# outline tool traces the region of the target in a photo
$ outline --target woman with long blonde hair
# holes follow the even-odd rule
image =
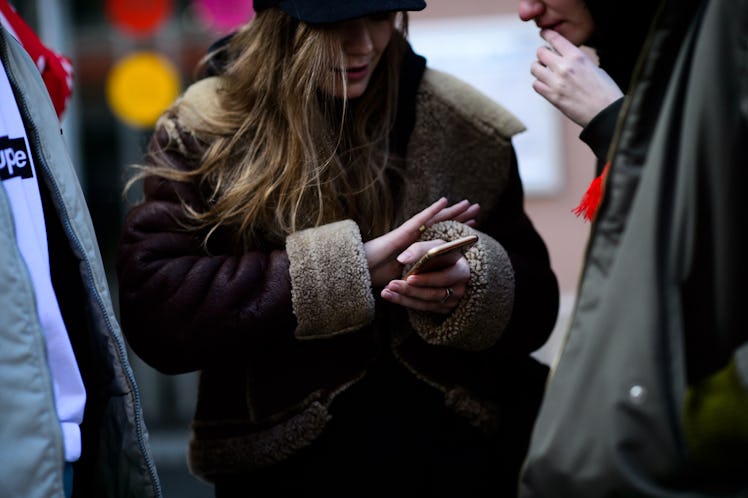
[[[363,1],[255,0],[256,18],[212,49],[201,66],[201,76],[158,121],[147,155],[132,183],[143,180],[144,200],[127,213],[118,258],[122,327],[136,354],[165,373],[202,372],[190,447],[190,471],[216,485],[216,496],[355,496],[436,495],[489,496],[513,491],[547,370],[528,356],[550,335],[557,314],[558,289],[545,246],[523,211],[523,197],[511,136],[523,128],[512,115],[462,82],[428,67],[407,43],[407,11],[425,8],[422,0]],[[467,235],[477,235],[479,242],[427,272],[405,276],[412,264],[432,246]]]

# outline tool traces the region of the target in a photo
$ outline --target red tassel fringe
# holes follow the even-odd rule
[[[602,199],[605,179],[610,167],[610,161],[605,166],[601,174],[592,181],[577,207],[572,210],[575,215],[583,217],[583,220],[590,221],[595,217],[600,203]]]

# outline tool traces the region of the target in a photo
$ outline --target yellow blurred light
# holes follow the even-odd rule
[[[116,116],[129,125],[141,128],[148,128],[153,126],[159,117],[176,98],[180,90],[180,78],[177,70],[171,62],[159,54],[152,52],[136,52],[118,61],[108,76],[106,87],[109,105]]]

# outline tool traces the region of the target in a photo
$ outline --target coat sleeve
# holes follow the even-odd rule
[[[165,373],[179,373],[198,370],[220,360],[227,351],[238,352],[266,334],[290,334],[295,324],[292,312],[288,272],[289,262],[285,251],[255,251],[237,256],[225,254],[206,255],[198,235],[182,231],[179,222],[185,218],[182,207],[167,182],[157,181],[162,185],[153,189],[153,181],[147,181],[147,200],[127,213],[117,257],[120,314],[123,330],[133,350],[148,364]]]
[[[432,198],[443,195],[453,200],[468,199],[481,205],[476,227],[481,241],[476,248],[476,259],[471,262],[471,281],[482,288],[462,302],[446,322],[440,323],[437,319],[412,321],[420,337],[429,345],[445,345],[466,351],[493,350],[521,356],[540,347],[552,332],[558,312],[559,289],[546,246],[524,209],[524,194],[512,137],[525,128],[509,111],[465,83],[445,73],[427,69],[418,96],[416,122],[408,145],[407,191],[405,213],[413,213]],[[434,329],[445,324],[449,329]]]
[[[559,288],[557,279],[552,268],[546,244],[538,232],[524,209],[524,191],[519,173],[516,152],[512,149],[508,181],[499,201],[491,212],[485,213],[478,228],[487,234],[505,251],[513,271],[514,296],[508,324],[502,334],[500,344],[502,349],[520,354],[535,351],[545,343],[552,331],[557,319],[559,303]]]
[[[464,253],[469,265],[471,274],[465,292],[458,305],[449,315],[444,315],[409,309],[410,323],[428,344],[457,347],[468,350],[479,350],[491,347],[498,341],[506,327],[510,317],[514,299],[514,275],[508,255],[499,243],[461,223],[453,221],[443,221],[428,228],[422,235],[423,240],[441,239],[447,241],[471,234],[477,234],[479,238],[478,242]]]
[[[624,98],[623,96],[599,112],[583,129],[580,133],[579,138],[588,145],[597,158],[598,168],[597,174],[599,175],[602,171],[602,167],[607,161],[608,150],[611,144],[619,114],[623,106]]]
[[[296,337],[300,339],[322,338],[356,330],[368,324],[373,320],[375,303],[371,287],[371,280],[358,226],[350,219],[290,234],[287,240],[287,249],[290,262],[293,308],[298,321]]]
[[[239,254],[230,253],[217,244],[208,251],[202,245],[202,234],[183,229],[187,220],[182,200],[194,207],[200,207],[200,197],[193,186],[152,177],[144,182],[145,200],[126,215],[117,255],[120,313],[123,330],[133,350],[148,364],[165,373],[179,373],[198,370],[243,354],[249,348],[257,348],[278,334],[299,338],[326,337],[363,326],[374,311],[367,276],[365,260],[361,263],[363,251],[357,226],[349,221],[308,230],[290,238],[288,251],[282,248],[254,250]],[[154,135],[151,145],[165,148],[173,164],[185,164],[193,143],[187,133],[173,133],[178,127],[174,121],[163,120]],[[338,303],[337,314],[323,315],[321,308],[328,299]],[[335,248],[328,258],[324,248]]]
[[[465,295],[455,310],[447,316],[409,310],[410,323],[425,342],[432,345],[452,347],[468,351],[484,350],[496,347],[506,353],[527,354],[537,349],[545,343],[553,329],[558,314],[559,296],[558,283],[550,264],[550,258],[545,244],[524,210],[524,196],[515,153],[512,148],[510,154],[507,181],[499,200],[489,212],[482,213],[479,225],[476,230],[456,222],[443,222],[432,227],[424,233],[424,238],[451,240],[470,233],[479,234],[479,243],[465,253],[471,269],[471,275]]]

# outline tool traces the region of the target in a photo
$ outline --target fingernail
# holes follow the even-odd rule
[[[410,261],[412,257],[412,253],[408,252],[410,251],[406,251],[397,256],[397,261],[403,264],[408,262]]]
[[[403,289],[403,285],[396,280],[393,280],[383,289],[394,295],[395,294],[399,294]]]

